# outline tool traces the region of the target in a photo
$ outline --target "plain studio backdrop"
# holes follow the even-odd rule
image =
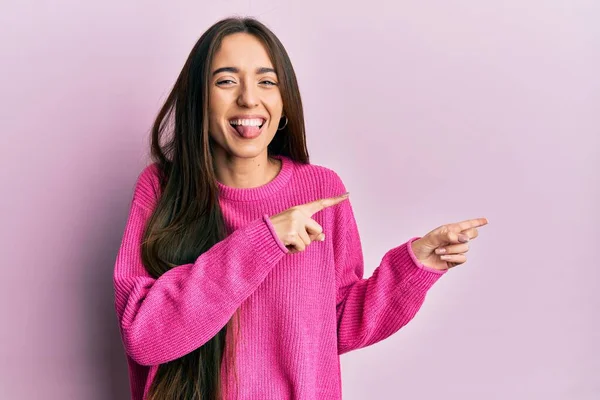
[[[366,277],[370,276],[386,251],[417,235],[423,235],[440,225],[483,216],[490,220],[471,245],[467,263],[449,272],[431,289],[420,312],[406,327],[382,342],[341,356],[344,400],[379,399],[504,399],[585,400],[600,399],[600,268],[599,249],[600,55],[600,4],[597,0],[417,1],[256,1],[4,1],[0,7],[1,108],[0,195],[2,272],[0,282],[0,399],[47,399],[126,400],[129,395],[127,369],[113,304],[112,272],[137,175],[148,162],[148,131],[194,43],[209,25],[228,15],[252,15],[267,24],[283,41],[295,66],[305,107],[310,161],[336,170],[349,188],[364,249]]]

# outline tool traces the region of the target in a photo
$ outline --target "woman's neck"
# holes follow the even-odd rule
[[[266,184],[275,178],[281,169],[282,165],[282,161],[274,158],[270,158],[265,154],[264,156],[252,158],[231,157],[227,159],[222,157],[220,161],[215,157],[215,172],[217,180],[224,185],[235,188],[249,188],[258,187]]]

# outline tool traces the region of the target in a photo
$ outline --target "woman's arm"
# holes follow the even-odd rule
[[[141,244],[144,228],[151,211],[139,203],[135,196],[133,201],[114,269],[115,307],[126,352],[133,360],[142,365],[157,365],[179,358],[203,345],[223,328],[243,301],[252,294],[275,265],[288,251],[275,237],[269,218],[265,215],[240,228],[199,256],[194,263],[177,266],[155,279],[148,274],[141,261]]]
[[[379,265],[368,280],[363,278],[364,265],[361,241],[350,200],[340,204],[336,210],[334,226],[336,233],[334,246],[337,292],[337,311],[338,353],[340,354],[370,345],[389,337],[412,319],[420,308],[428,290],[445,272],[427,267],[418,262],[412,251],[410,244],[416,237],[388,251],[383,257]],[[337,192],[345,192],[346,188],[342,185]]]

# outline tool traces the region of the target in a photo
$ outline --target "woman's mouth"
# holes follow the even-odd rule
[[[236,134],[242,138],[247,139],[252,139],[258,137],[262,133],[262,129],[266,123],[266,120],[262,118],[254,118],[250,119],[233,119],[229,121],[229,125]]]

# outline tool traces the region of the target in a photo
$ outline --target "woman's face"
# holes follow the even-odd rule
[[[256,37],[245,33],[236,33],[225,37],[212,62],[209,79],[209,134],[217,146],[213,150],[217,153],[224,150],[230,156],[246,158],[256,157],[264,152],[276,133],[282,113],[283,105],[277,77],[265,47]]]

